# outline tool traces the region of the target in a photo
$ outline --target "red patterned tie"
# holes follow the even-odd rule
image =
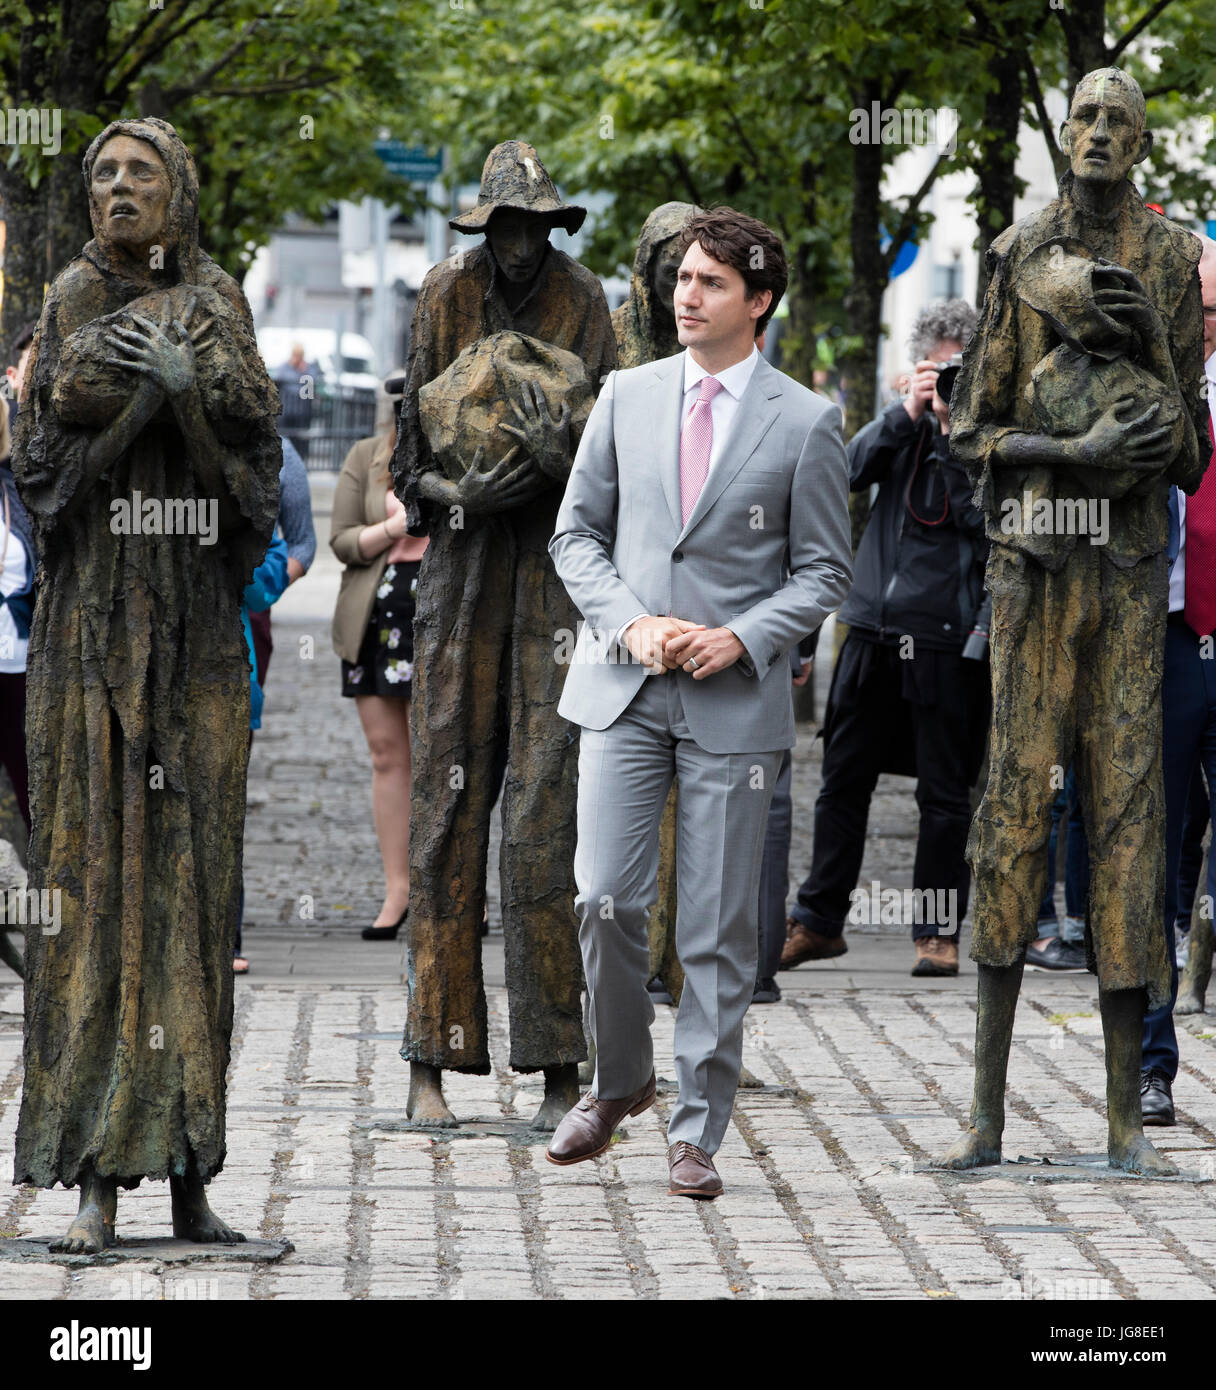
[[[1185,594],[1184,619],[1197,635],[1204,638],[1216,631],[1216,581],[1213,574],[1213,561],[1216,557],[1216,459],[1205,471],[1200,487],[1194,496],[1187,499],[1185,525]],[[1209,413],[1209,435],[1216,441],[1211,418]]]
[[[708,475],[713,436],[711,401],[723,387],[721,382],[712,376],[704,376],[700,382],[700,394],[691,407],[682,427],[680,454],[680,471],[682,522],[686,525],[698,499]]]

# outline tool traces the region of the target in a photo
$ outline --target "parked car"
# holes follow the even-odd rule
[[[353,442],[374,433],[377,392],[380,386],[370,342],[363,336],[349,331],[341,335],[341,355],[335,329],[265,327],[257,332],[257,344],[270,374],[278,383],[282,397],[285,384],[281,377],[295,343],[302,345],[307,362],[315,366],[318,376],[313,393],[304,403],[285,400],[279,430],[292,441],[310,470],[337,471]]]
[[[342,332],[340,359],[338,355],[338,334],[334,329],[266,327],[256,333],[259,350],[272,376],[289,359],[293,345],[299,343],[303,345],[307,359],[319,367],[322,379],[317,386],[331,392],[341,389],[343,395],[349,390],[375,392],[379,385],[371,343],[362,335],[351,332]]]

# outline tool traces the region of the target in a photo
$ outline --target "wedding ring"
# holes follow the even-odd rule
[[[694,657],[690,657],[688,663],[694,670],[698,668],[698,663]]]

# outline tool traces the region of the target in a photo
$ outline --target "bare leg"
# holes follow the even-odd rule
[[[81,1174],[79,1209],[65,1236],[51,1242],[50,1250],[57,1253],[76,1254],[97,1254],[107,1247],[117,1245],[115,1230],[117,1195],[116,1179],[98,1177],[90,1167]]]
[[[545,1097],[532,1122],[531,1129],[547,1132],[555,1131],[563,1116],[579,1102],[579,1064],[572,1063],[544,1068],[545,1086]]]
[[[1213,921],[1196,912],[1192,919],[1190,948],[1187,961],[1180,978],[1178,996],[1173,1012],[1180,1015],[1203,1013],[1205,1008],[1206,992],[1211,973],[1213,956]]]
[[[459,1123],[447,1105],[442,1092],[442,1073],[440,1068],[419,1062],[410,1062],[410,1085],[407,1103],[407,1116],[414,1124],[422,1126],[451,1127]]]
[[[975,1053],[976,1067],[970,1125],[960,1140],[946,1153],[937,1166],[955,1169],[963,1169],[1000,1162],[1004,1119],[1004,1094],[1015,1013],[1024,967],[1024,953],[1016,964],[1008,967],[978,966],[979,979]]]
[[[206,1196],[206,1184],[191,1168],[184,1177],[170,1177],[171,1208],[173,1233],[177,1238],[202,1243],[237,1243],[245,1241],[245,1235],[232,1229],[210,1209]]]
[[[372,758],[372,790],[373,816],[384,869],[386,886],[384,902],[372,925],[389,927],[398,921],[409,903],[409,852],[411,785],[411,753],[409,733],[409,700],[376,696],[358,696],[355,700]]]
[[[1108,1156],[1112,1167],[1148,1176],[1165,1176],[1177,1174],[1177,1168],[1158,1153],[1143,1134],[1140,1093],[1142,1029],[1145,1006],[1144,989],[1098,992],[1103,1025],[1107,1079],[1108,1131]]]

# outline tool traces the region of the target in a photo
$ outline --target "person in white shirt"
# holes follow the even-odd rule
[[[36,563],[30,522],[18,495],[9,463],[11,444],[8,411],[0,408],[0,763],[9,777],[27,832],[30,824],[28,778],[25,744],[25,675]]]

